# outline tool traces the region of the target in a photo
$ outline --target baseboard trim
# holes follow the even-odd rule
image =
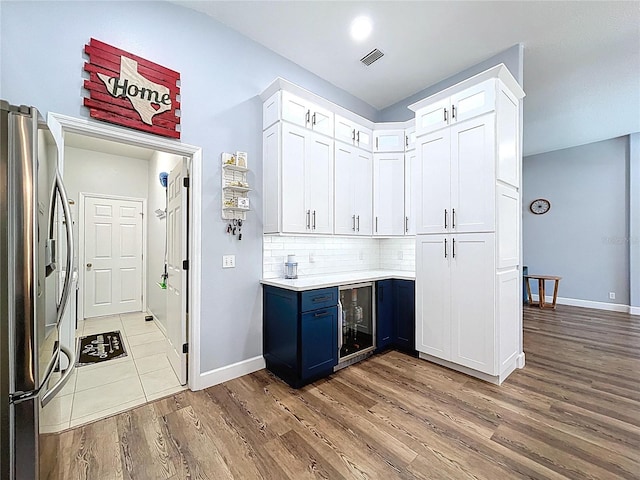
[[[640,314],[640,308],[636,307],[631,307],[627,305],[585,300],[562,297],[557,297],[557,304],[582,307],[603,310],[621,312],[625,313]],[[549,304],[553,301],[553,296],[545,296],[545,302]],[[532,294],[533,301],[538,303],[539,296],[536,294]],[[639,313],[633,313],[633,309],[637,309]]]
[[[518,369],[520,369],[524,368],[525,364],[525,353],[523,352],[517,356],[516,361],[516,365]]]
[[[640,307],[632,306],[630,308],[630,314],[635,315],[640,315]]]
[[[261,355],[229,365],[201,373],[194,386],[190,383],[191,390],[199,390],[213,386],[254,372],[265,368],[265,358]]]
[[[164,334],[165,338],[168,338],[168,335],[166,329],[162,324],[157,317],[153,312],[149,312],[149,314],[153,316],[154,322],[155,324],[162,333]]]

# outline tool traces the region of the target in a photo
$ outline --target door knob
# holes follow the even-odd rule
[[[87,263],[86,266],[87,268],[91,268],[92,267],[92,263]]]

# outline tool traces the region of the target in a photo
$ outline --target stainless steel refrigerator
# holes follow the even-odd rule
[[[75,365],[75,353],[60,343],[60,332],[64,311],[70,299],[74,266],[74,248],[70,208],[57,163],[57,149],[46,124],[35,108],[12,106],[0,99],[0,390],[0,478],[14,480],[40,480],[54,478],[58,444],[57,436],[45,433],[40,420],[60,402],[52,401],[68,380]]]

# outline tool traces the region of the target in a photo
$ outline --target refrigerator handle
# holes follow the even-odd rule
[[[41,406],[45,407],[65,385],[69,379],[71,375],[75,369],[75,365],[76,359],[74,353],[61,344],[60,345],[60,351],[68,358],[69,362],[69,366],[61,377],[56,384],[45,393],[41,398]]]
[[[60,173],[56,170],[56,188],[60,196],[64,217],[65,228],[66,230],[67,250],[66,269],[65,280],[58,308],[56,325],[60,325],[64,312],[67,306],[70,295],[73,278],[73,273],[76,267],[75,262],[72,219],[70,209],[67,193],[62,180]]]

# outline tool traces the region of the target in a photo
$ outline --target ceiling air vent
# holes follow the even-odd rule
[[[360,60],[364,65],[369,66],[373,63],[379,59],[385,54],[376,48],[370,52],[366,55]]]

